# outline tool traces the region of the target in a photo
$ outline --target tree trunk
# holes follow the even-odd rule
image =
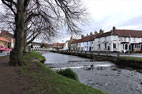
[[[15,15],[15,19],[16,29],[14,33],[15,42],[15,46],[13,50],[11,51],[10,56],[10,60],[9,64],[14,66],[18,66],[16,65],[21,66],[24,64],[23,60],[23,56],[24,42],[24,36],[25,32],[24,29],[25,31],[24,17],[26,16],[26,12],[25,12],[24,8],[23,4],[24,6],[24,0],[17,0],[17,5],[18,3],[17,10],[17,14]]]
[[[27,44],[26,37],[27,34],[26,33],[27,28],[25,28],[24,37],[23,42],[24,48],[23,49],[23,53],[26,53],[27,52],[26,47],[27,47],[26,42]],[[27,26],[26,22],[25,25],[26,26]]]

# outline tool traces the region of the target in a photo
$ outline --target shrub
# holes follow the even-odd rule
[[[56,72],[61,75],[71,79],[79,81],[78,80],[77,74],[70,69],[66,69],[64,70],[60,70]]]

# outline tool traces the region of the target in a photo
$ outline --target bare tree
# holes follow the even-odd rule
[[[7,20],[7,21],[9,25],[13,30],[14,31],[15,45],[14,49],[11,51],[10,58],[10,65],[22,65],[23,63],[23,53],[24,47],[30,43],[36,38],[40,35],[41,37],[41,35],[47,38],[48,38],[55,35],[57,30],[62,26],[67,26],[69,31],[76,33],[80,31],[79,30],[77,24],[81,21],[83,17],[82,14],[84,13],[84,9],[82,8],[80,4],[80,0],[2,0],[3,3],[10,11],[8,16],[13,18],[13,20]]]

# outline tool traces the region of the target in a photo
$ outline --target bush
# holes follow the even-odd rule
[[[56,72],[61,75],[71,79],[79,81],[78,80],[77,74],[70,69],[64,69],[66,70],[61,70]]]

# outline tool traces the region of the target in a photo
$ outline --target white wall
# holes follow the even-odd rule
[[[108,37],[103,37],[94,39],[94,49],[92,50],[97,51],[108,51],[108,50],[112,51],[113,50],[113,46],[112,39],[116,39],[115,42],[117,42],[117,39],[115,35],[115,37],[113,36],[106,36]],[[99,47],[100,44],[100,49]]]
[[[11,48],[14,48],[14,39],[11,39]]]
[[[69,42],[66,42],[64,46],[63,50],[68,50],[69,48],[68,49]]]
[[[134,38],[124,37],[120,37],[113,35],[109,36],[108,36],[94,39],[94,42],[93,47],[94,45],[93,50],[96,51],[108,51],[108,46],[109,48],[110,46],[110,50],[109,51],[117,51],[121,52],[124,51],[125,46],[124,48],[124,44],[120,44],[123,42],[128,42],[129,44],[128,43],[128,47],[130,43],[131,44],[132,43],[142,43],[142,38]],[[113,47],[114,44],[116,44],[116,48]],[[129,50],[129,47],[128,48],[126,51]],[[106,49],[105,46],[105,42],[106,44]],[[100,43],[100,47],[99,49],[99,45]]]

